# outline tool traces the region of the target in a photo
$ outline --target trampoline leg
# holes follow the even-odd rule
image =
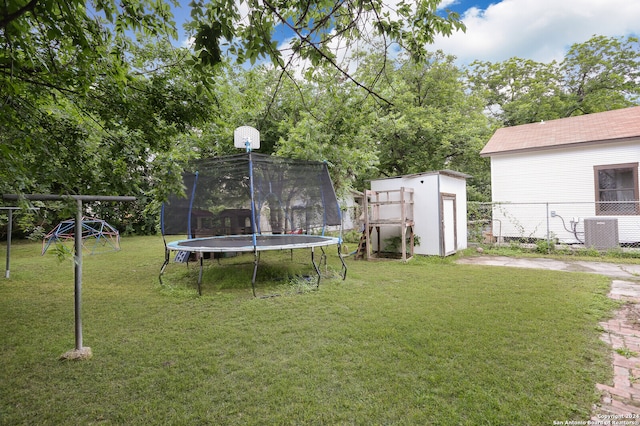
[[[162,276],[166,268],[169,263],[170,256],[170,252],[167,250],[165,250],[165,259],[163,264],[161,267],[159,275],[159,281],[161,285],[163,285]]]
[[[200,266],[198,280],[198,292],[201,297],[202,294],[201,289],[201,285],[203,273],[203,257],[202,253],[199,253],[199,260]]]
[[[346,279],[347,271],[347,267],[345,263],[344,258],[341,254],[342,249],[342,245],[340,244],[338,244],[338,256],[342,264],[342,268],[341,273],[342,271],[342,277],[344,281]]]
[[[312,247],[311,250],[311,260],[314,268],[318,276],[316,287],[317,288],[319,288],[321,277],[321,272],[318,266],[315,261],[314,251],[314,247]]]
[[[256,297],[255,283],[257,274],[257,270],[259,261],[259,255],[257,251],[254,251],[254,267],[251,285],[252,283],[252,288],[253,296]]]
[[[326,273],[327,260],[326,251],[325,253],[324,247],[320,247],[322,253],[321,258],[319,264],[325,266],[325,271]]]

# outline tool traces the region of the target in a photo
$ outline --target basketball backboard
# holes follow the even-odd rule
[[[250,126],[242,126],[234,129],[234,146],[237,148],[249,148],[250,150],[259,149],[260,147],[260,134],[258,130]]]

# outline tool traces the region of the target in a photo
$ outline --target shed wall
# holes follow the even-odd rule
[[[440,255],[440,244],[441,244],[439,227],[440,217],[438,199],[439,195],[438,188],[438,175],[421,176],[405,178],[405,186],[414,189],[414,219],[415,221],[414,234],[420,238],[420,245],[414,247],[415,254],[428,255]]]
[[[441,175],[440,192],[443,193],[456,194],[456,207],[457,245],[456,250],[466,249],[468,244],[467,231],[467,201],[466,180],[450,177],[451,176]]]
[[[414,217],[415,221],[414,234],[420,238],[420,245],[414,247],[414,253],[424,255],[441,255],[442,236],[440,230],[440,193],[456,194],[457,250],[467,248],[467,222],[466,191],[466,180],[462,178],[457,178],[441,174],[431,174],[406,176],[388,179],[375,180],[371,182],[371,189],[375,191],[394,190],[404,187],[414,189]],[[381,232],[381,240],[399,235],[399,227],[382,227]]]

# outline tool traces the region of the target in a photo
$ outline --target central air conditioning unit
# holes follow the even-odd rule
[[[585,218],[584,221],[585,247],[597,249],[609,249],[619,247],[618,223],[618,219],[614,218]]]

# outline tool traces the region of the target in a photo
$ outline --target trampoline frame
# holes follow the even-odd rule
[[[303,234],[277,234],[265,235],[245,234],[243,235],[234,235],[194,238],[186,239],[165,243],[165,260],[160,270],[159,279],[162,284],[162,276],[170,260],[172,251],[180,252],[197,253],[199,259],[198,290],[199,295],[202,295],[203,253],[229,253],[254,252],[254,265],[251,284],[254,298],[256,295],[255,285],[260,251],[289,250],[311,248],[311,262],[317,275],[316,289],[320,286],[321,272],[315,260],[315,248],[319,247],[322,252],[320,263],[326,263],[326,254],[323,247],[337,244],[338,256],[342,264],[341,271],[342,280],[346,280],[347,268],[341,253],[341,239],[332,237]],[[270,240],[270,244],[265,243]]]

